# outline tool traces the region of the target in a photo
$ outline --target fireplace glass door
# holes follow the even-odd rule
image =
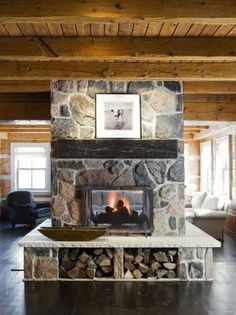
[[[130,233],[140,232],[145,233],[151,233],[153,229],[153,213],[152,190],[147,187],[138,188],[134,187],[128,188],[88,187],[85,189],[86,193],[87,225],[99,227],[106,227],[111,231]]]

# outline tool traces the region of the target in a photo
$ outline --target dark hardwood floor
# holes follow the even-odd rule
[[[24,314],[31,315],[63,314],[94,315],[152,315],[157,314],[170,315],[203,315],[207,314],[222,315],[236,315],[236,240],[226,234],[223,248],[215,250],[215,282],[193,282],[189,283],[169,282],[156,283],[152,282],[27,282],[23,282],[23,271],[11,271],[11,269],[22,269],[23,265],[22,249],[18,247],[17,241],[30,230],[27,226],[18,227],[13,231],[8,223],[0,223],[0,315],[20,315]]]

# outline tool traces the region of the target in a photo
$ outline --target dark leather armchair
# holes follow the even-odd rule
[[[7,197],[8,215],[13,228],[14,228],[16,224],[25,224],[36,225],[42,222],[47,218],[50,218],[51,214],[50,203],[38,203],[38,204],[34,201],[32,193],[29,191],[15,191],[10,193],[9,193]]]

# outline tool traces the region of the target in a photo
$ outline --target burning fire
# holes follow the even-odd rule
[[[122,195],[120,198],[118,195],[115,191],[110,191],[108,195],[108,203],[111,208],[113,208],[113,212],[119,211],[116,208],[117,203],[120,199],[121,200],[124,202],[124,207],[126,207],[129,213],[129,215],[131,215],[130,204],[129,200],[128,199],[125,194],[126,193],[122,193]]]

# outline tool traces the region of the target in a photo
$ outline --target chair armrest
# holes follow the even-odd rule
[[[41,201],[43,202],[37,202],[36,205],[36,209],[45,208],[50,208],[51,206],[50,202],[43,201],[45,202]]]
[[[191,202],[186,202],[185,204],[185,208],[192,208],[192,206]]]

